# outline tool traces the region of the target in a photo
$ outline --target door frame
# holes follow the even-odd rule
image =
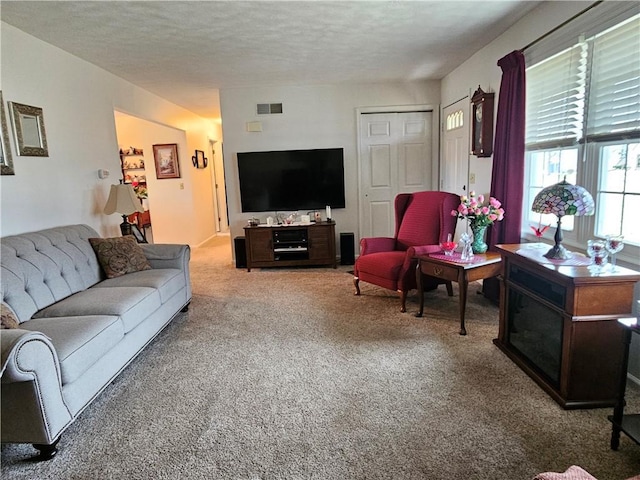
[[[432,160],[431,185],[431,189],[438,190],[440,174],[439,170],[440,164],[440,135],[439,135],[441,119],[440,118],[441,112],[439,104],[415,104],[411,105],[401,105],[358,107],[356,109],[356,122],[357,176],[357,201],[358,223],[358,232],[355,241],[358,246],[363,223],[361,205],[362,185],[361,166],[362,158],[361,145],[362,119],[364,114],[374,114],[422,112],[429,112],[433,114],[432,129],[432,149],[431,156]]]

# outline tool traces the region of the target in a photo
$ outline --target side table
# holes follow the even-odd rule
[[[617,402],[615,406],[613,415],[608,417],[612,424],[611,449],[617,450],[620,442],[620,433],[623,432],[628,435],[631,439],[640,445],[640,413],[636,414],[624,414],[626,385],[627,381],[628,360],[631,337],[634,332],[640,334],[640,326],[636,317],[618,319],[618,322],[625,327],[624,354],[619,383],[619,394]]]
[[[418,263],[416,269],[416,276],[420,307],[416,317],[422,317],[424,306],[423,275],[427,275],[459,283],[460,335],[466,335],[465,320],[465,315],[468,286],[469,282],[497,276],[501,271],[501,254],[493,252],[488,253],[475,255],[472,261],[468,262],[461,261],[459,253],[447,258],[444,254],[433,254],[418,256]]]

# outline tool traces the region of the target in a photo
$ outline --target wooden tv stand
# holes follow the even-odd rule
[[[337,268],[335,238],[335,221],[318,223],[268,226],[248,226],[244,228],[245,233],[247,256],[247,271],[254,267],[326,266]]]

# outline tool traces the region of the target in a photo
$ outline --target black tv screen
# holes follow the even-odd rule
[[[342,148],[254,152],[237,152],[238,167],[242,209],[243,212],[253,212],[320,209],[328,205],[334,208],[345,208],[344,169],[344,157]]]

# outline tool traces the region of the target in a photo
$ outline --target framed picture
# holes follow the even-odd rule
[[[203,169],[207,167],[208,160],[204,155],[204,151],[196,150],[195,151],[195,156],[192,156],[192,162],[195,168]]]
[[[4,102],[2,96],[2,92],[0,91],[1,128],[0,143],[0,175],[14,175],[15,173],[13,167],[11,149],[9,141],[8,129],[6,119],[4,107]]]
[[[13,102],[9,102],[10,109],[15,137],[17,153],[21,156],[30,156],[49,157],[42,109],[40,108]]]
[[[178,155],[177,144],[155,144],[153,148],[157,179],[161,179],[180,178],[179,162]]]

